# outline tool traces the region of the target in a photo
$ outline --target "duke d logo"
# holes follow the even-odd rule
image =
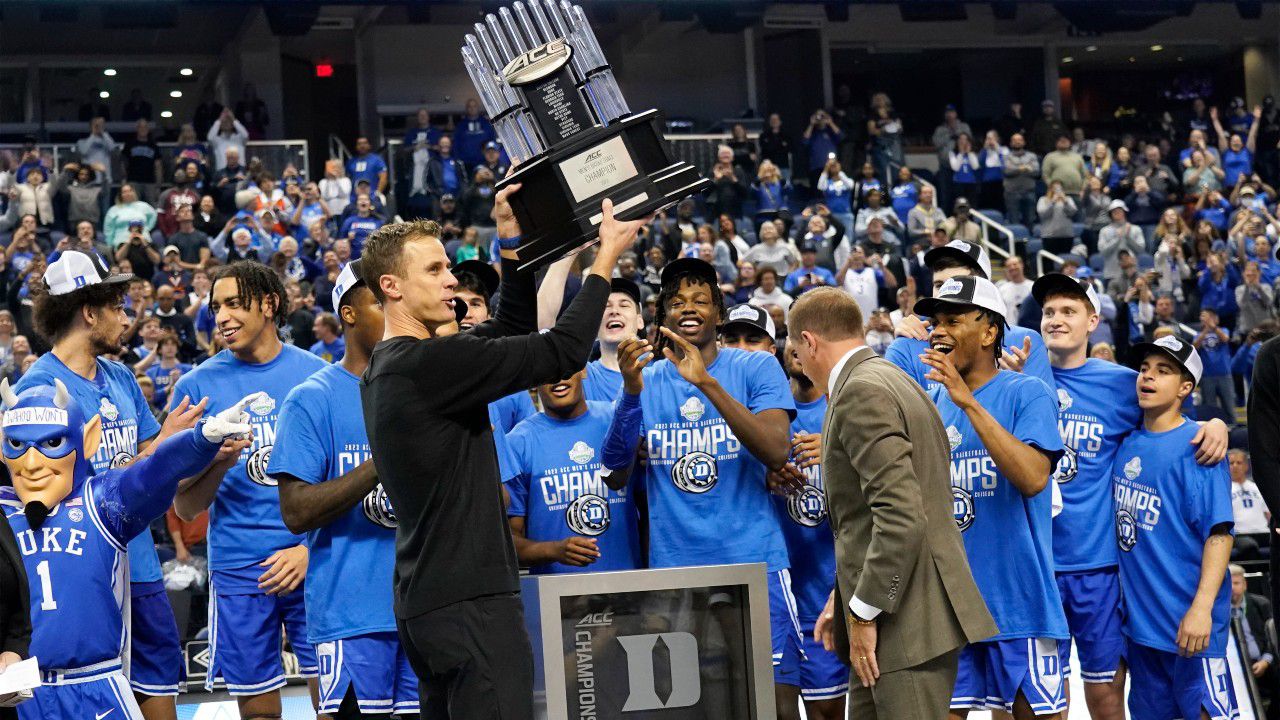
[[[627,653],[629,694],[621,711],[625,712],[669,709],[693,706],[700,700],[701,692],[697,645],[696,639],[692,634],[684,632],[620,636],[617,639]],[[655,647],[661,642],[666,646],[670,659],[670,692],[665,701],[659,696],[656,684],[654,654]]]

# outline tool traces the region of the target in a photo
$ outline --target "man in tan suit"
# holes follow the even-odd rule
[[[843,659],[845,652],[858,682],[851,681],[849,717],[924,720],[947,718],[960,647],[994,635],[998,631],[974,582],[953,513],[948,439],[935,406],[913,380],[866,347],[861,313],[855,299],[837,289],[810,290],[789,310],[789,337],[805,374],[819,387],[828,388],[829,406],[823,431],[822,461],[830,521],[835,538],[837,578],[831,600],[814,634]]]

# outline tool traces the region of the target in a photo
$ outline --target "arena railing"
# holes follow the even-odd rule
[[[970,213],[979,223],[983,230],[983,241],[989,252],[999,255],[1003,260],[1016,255],[1016,237],[1010,228],[996,221],[989,216],[976,209],[971,209]],[[1003,236],[1007,244],[1002,246],[993,241],[991,237],[993,233]]]

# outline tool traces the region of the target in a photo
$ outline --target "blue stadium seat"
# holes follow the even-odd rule
[[[1015,223],[1007,226],[1014,235],[1015,239],[1019,241],[1026,241],[1031,235],[1030,230],[1024,225]]]
[[[1000,224],[1005,224],[1005,215],[1001,210],[983,208],[979,210],[991,220]]]
[[[450,262],[453,262],[455,258],[457,249],[461,246],[462,242],[459,238],[454,240],[451,240],[445,244],[445,250]]]
[[[1030,263],[1035,264],[1035,259],[1043,248],[1043,242],[1040,238],[1036,237],[1034,238],[1029,238],[1026,243],[1026,257]]]
[[[1144,252],[1139,254],[1137,258],[1139,268],[1142,270],[1150,270],[1154,268],[1154,259],[1153,255]]]
[[[1088,261],[1089,267],[1097,273],[1101,273],[1105,267],[1105,257],[1100,253],[1095,253],[1089,257]]]
[[[1217,419],[1222,420],[1229,428],[1235,424],[1235,418],[1231,417],[1216,404],[1196,406],[1197,418],[1201,422]]]

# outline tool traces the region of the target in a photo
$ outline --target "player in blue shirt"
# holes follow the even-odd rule
[[[1136,373],[1127,367],[1087,357],[1089,337],[1098,324],[1100,300],[1091,284],[1057,273],[1049,273],[1036,280],[1031,293],[1043,310],[1041,328],[1052,364],[1059,410],[1059,428],[1065,452],[1053,475],[1061,494],[1062,510],[1053,520],[1055,569],[1068,624],[1079,653],[1086,702],[1094,720],[1118,720],[1124,717],[1123,606],[1112,530],[1096,520],[1111,511],[1111,468],[1121,441],[1140,425],[1141,415],[1135,388]],[[1211,421],[1194,439],[1198,461],[1210,465],[1221,461],[1229,433],[1222,421]],[[1069,676],[1070,643],[1060,643],[1060,656],[1065,676]]]
[[[303,349],[282,343],[278,335],[287,296],[278,275],[260,263],[241,261],[219,268],[214,277],[209,307],[216,317],[218,336],[226,348],[180,379],[170,398],[171,406],[185,398],[208,398],[208,411],[217,413],[250,391],[262,394],[249,408],[255,433],[254,443],[229,466],[208,471],[183,488],[174,503],[178,515],[189,520],[209,508],[210,626],[210,657],[207,688],[221,676],[229,693],[237,698],[242,717],[271,716],[281,713],[278,688],[286,684],[280,654],[282,625],[299,662],[299,674],[307,678],[315,702],[317,663],[312,645],[308,641],[302,586],[308,560],[304,538],[288,529],[281,518],[277,482],[265,472],[275,439],[279,406],[291,391],[327,363]]]
[[[231,439],[251,431],[242,410],[249,397],[220,416],[197,422],[201,410],[192,407],[176,414],[176,421],[189,428],[155,445],[152,452],[130,466],[94,472],[91,461],[103,440],[102,415],[88,417],[60,379],[15,393],[6,380],[0,381],[0,397],[3,401],[4,462],[14,483],[0,497],[31,581],[29,597],[32,632],[30,655],[38,660],[42,683],[16,713],[24,720],[55,720],[93,716],[100,720],[119,710],[115,717],[131,720],[145,719],[122,672],[125,638],[127,543],[167,510],[179,481],[209,465],[227,439],[226,450],[233,453],[248,443]],[[167,716],[173,717],[172,698]]]
[[[617,355],[619,342],[629,337],[637,337],[644,329],[639,285],[624,278],[612,278],[611,289],[597,340],[601,356],[587,365],[583,387],[587,401],[616,401],[622,389],[622,375],[619,369]]]
[[[925,254],[925,263],[932,273],[933,293],[950,278],[974,276],[991,279],[991,266],[987,250],[980,245],[954,239],[946,245],[932,249]],[[894,332],[898,335],[885,353],[884,358],[900,367],[928,392],[937,384],[925,378],[930,371],[920,357],[928,346],[928,324],[914,315],[905,315]],[[1042,338],[1035,330],[1011,325],[1004,332],[1006,347],[1000,358],[1000,368],[1017,370],[1042,380],[1048,388],[1053,388],[1053,378]]]
[[[101,427],[101,442],[89,461],[91,474],[129,465],[159,438],[161,431],[130,369],[118,362],[103,359],[101,355],[120,352],[126,322],[123,311],[123,296],[132,275],[111,275],[98,256],[69,250],[45,270],[45,293],[36,294],[33,318],[38,331],[52,345],[52,351],[41,356],[17,384],[17,392],[61,381],[85,413],[96,413]],[[172,716],[183,675],[182,651],[177,625],[163,585],[161,569],[150,528],[144,525],[136,536],[128,538],[131,609],[131,650],[130,683],[146,717],[157,719]]]
[[[1067,705],[1057,645],[1070,637],[1055,581],[1052,551],[1052,494],[1049,475],[1062,453],[1056,406],[1048,387],[1036,377],[1000,369],[996,360],[1003,348],[1006,304],[994,285],[984,278],[968,276],[946,279],[933,296],[916,302],[915,312],[932,318],[930,345],[921,360],[931,369],[925,378],[939,384],[928,393],[936,403],[950,442],[955,519],[962,533],[973,576],[1000,631],[994,638],[963,648],[951,707],[953,716],[965,718],[970,710],[989,709],[1012,713],[1019,720],[1035,717],[1059,718]]]
[[[769,484],[787,491],[775,490],[774,500],[789,553],[792,589],[800,622],[803,654],[799,667],[799,686],[807,717],[813,720],[837,720],[845,717],[845,696],[848,692],[849,670],[836,655],[814,640],[814,627],[832,591],[835,574],[834,544],[827,515],[821,466],[821,433],[827,407],[826,395],[803,374],[798,357],[789,348],[783,357],[798,415],[791,423],[792,460],[784,473],[769,473]],[[739,305],[729,310],[728,319],[721,329],[721,346],[774,355],[776,350],[776,329],[772,318],[766,310],[750,305]],[[791,479],[804,479],[798,486]]]
[[[535,574],[627,570],[641,567],[636,511],[630,488],[608,489],[601,477],[601,449],[613,415],[613,403],[587,401],[583,393],[584,370],[561,382],[537,388],[544,411],[519,423],[506,437],[510,470],[503,473],[510,500],[507,512],[518,559]]]
[[[669,263],[663,270],[657,318],[660,334],[656,349],[641,339],[625,339],[618,348],[625,384],[603,453],[609,487],[623,488],[642,437],[649,453],[644,477],[649,506],[650,567],[671,567],[753,562],[765,562],[769,575],[772,642],[778,717],[798,718],[799,629],[790,587],[788,550],[765,482],[766,471],[782,468],[789,456],[789,426],[796,409],[784,374],[776,359],[766,354],[717,347],[717,328],[727,315],[714,267],[700,259],[684,258]],[[649,365],[656,352],[664,357]]]
[[[1121,583],[1126,601],[1126,660],[1132,680],[1128,709],[1134,719],[1204,718],[1226,720],[1237,716],[1232,685],[1225,656],[1230,619],[1230,582],[1226,581],[1234,524],[1230,495],[1231,479],[1223,461],[1209,468],[1196,463],[1190,443],[1198,427],[1181,413],[1182,400],[1193,391],[1202,371],[1201,361],[1192,345],[1170,336],[1131,348],[1140,369],[1136,384],[1144,424],[1120,445],[1113,468],[1115,528]]]
[[[339,718],[356,717],[358,713],[406,715],[419,713],[418,684],[399,641],[392,605],[396,519],[372,463],[359,397],[359,380],[384,329],[383,312],[360,274],[361,260],[348,264],[338,278],[331,296],[350,343],[342,362],[325,367],[290,392],[282,407],[275,442],[266,472],[278,481],[282,518],[291,532],[306,533],[310,559],[305,586],[308,638],[316,646],[322,692],[318,712]],[[359,591],[360,602],[351,602],[350,594]]]

